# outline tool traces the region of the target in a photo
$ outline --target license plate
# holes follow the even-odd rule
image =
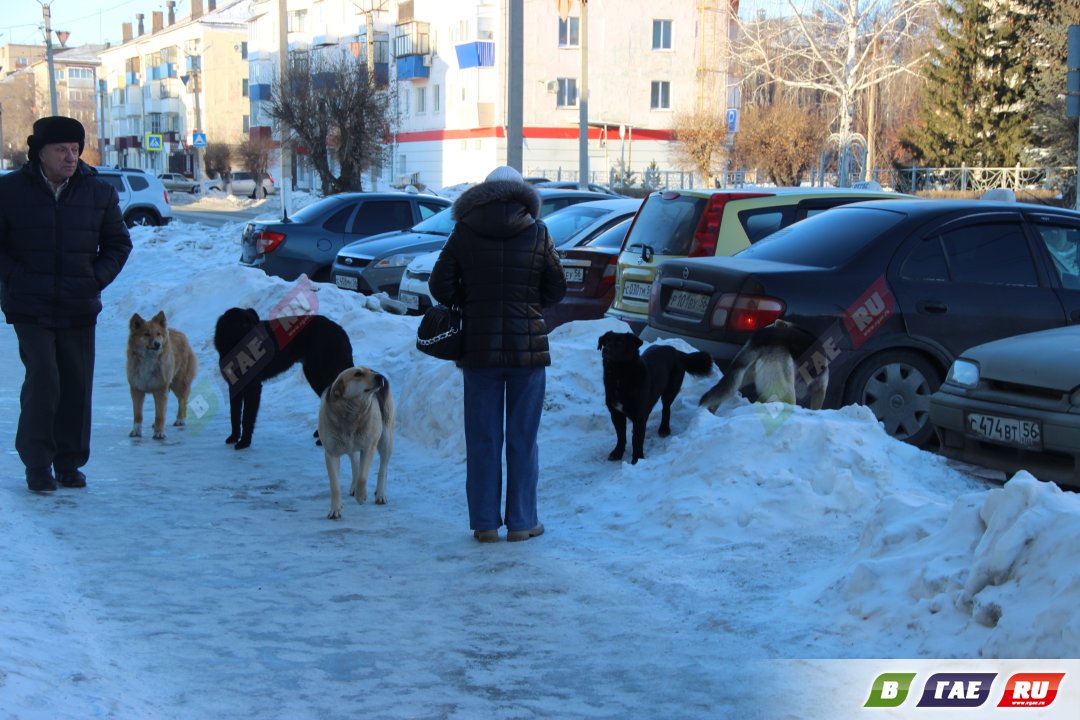
[[[648,300],[650,295],[651,285],[646,283],[627,281],[623,287],[623,297],[627,298],[643,300]]]
[[[400,291],[398,295],[398,300],[404,304],[408,308],[414,310],[419,310],[420,300],[419,295],[406,291]]]
[[[1037,450],[1042,449],[1041,432],[1041,424],[1034,421],[983,414],[969,413],[967,417],[967,427],[969,435],[996,443],[1024,449]]]
[[[356,277],[344,275],[334,275],[335,284],[340,288],[350,290],[358,290],[358,280]]]
[[[672,294],[667,304],[667,308],[681,311],[688,314],[700,316],[704,315],[710,296],[702,294],[689,292],[681,290],[675,290]]]
[[[585,270],[583,268],[563,267],[566,282],[582,283]]]

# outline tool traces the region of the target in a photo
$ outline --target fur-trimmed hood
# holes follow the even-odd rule
[[[481,183],[463,192],[453,204],[451,213],[454,220],[463,223],[476,232],[485,235],[499,237],[509,237],[517,235],[532,226],[540,216],[541,199],[535,188],[525,182],[498,180]]]

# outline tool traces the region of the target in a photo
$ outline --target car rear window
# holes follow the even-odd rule
[[[706,198],[673,193],[651,195],[644,202],[626,240],[626,248],[647,245],[651,247],[656,255],[669,255],[684,256],[689,253],[695,231],[707,202]]]
[[[128,176],[128,181],[134,191],[139,191],[147,189],[150,185],[147,178],[132,174]]]
[[[620,248],[630,224],[631,217],[618,223],[594,238],[594,239],[587,243],[587,247]]]
[[[739,252],[737,256],[824,268],[837,267],[844,264],[875,239],[900,223],[905,215],[881,208],[840,207],[799,222],[777,231],[759,242]]]
[[[545,218],[544,221],[555,245],[561,244],[580,230],[608,212],[602,209],[578,205],[568,207],[558,211]]]

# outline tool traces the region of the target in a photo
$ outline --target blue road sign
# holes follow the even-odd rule
[[[161,151],[163,148],[163,136],[160,134],[147,133],[146,136],[146,149],[152,151]]]
[[[725,120],[727,129],[727,131],[733,133],[738,131],[739,127],[739,112],[737,108],[729,108],[726,112]]]
[[[193,132],[193,136],[192,145],[195,147],[205,147],[207,144],[206,134],[203,132]]]

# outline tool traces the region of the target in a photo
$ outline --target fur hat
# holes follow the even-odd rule
[[[496,168],[485,178],[485,182],[500,181],[525,182],[519,172],[513,168],[505,165]]]
[[[37,162],[40,151],[46,144],[78,142],[80,156],[84,148],[85,132],[83,125],[76,119],[63,116],[52,116],[39,119],[33,124],[33,134],[27,137],[27,142],[29,150],[28,155],[32,162]]]

